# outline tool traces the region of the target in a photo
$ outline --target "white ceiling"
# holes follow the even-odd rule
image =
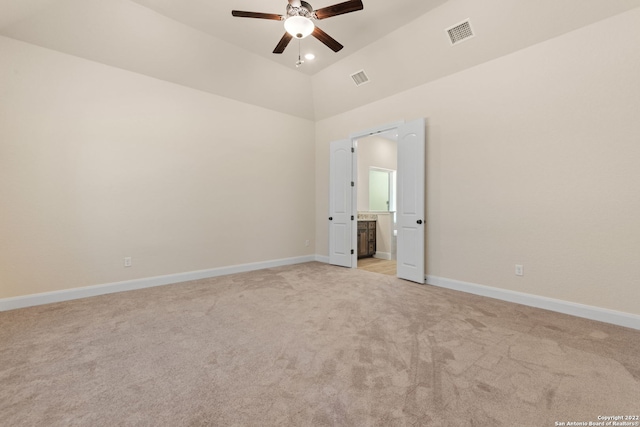
[[[293,39],[283,54],[272,54],[273,50],[285,31],[282,22],[259,19],[231,17],[231,10],[236,10],[282,14],[286,13],[287,0],[132,0],[138,3],[168,17],[216,37],[237,45],[246,50],[278,63],[286,67],[294,69],[298,54],[298,41]],[[364,10],[329,18],[315,23],[319,27],[346,47],[336,54],[314,38],[308,37],[300,41],[300,49],[303,55],[308,52],[315,54],[316,59],[306,62],[298,71],[311,75],[345,57],[413,20],[447,0],[363,0]],[[346,0],[308,0],[314,10],[340,3]]]
[[[319,21],[319,26],[346,47],[337,54],[313,38],[302,40],[302,52],[312,51],[318,58],[296,69],[297,42],[293,40],[282,56],[271,53],[284,32],[281,21],[231,17],[232,9],[283,14],[288,0],[0,0],[0,35],[71,55],[310,120],[320,120],[517,51],[633,8],[640,7],[639,0],[363,0],[364,10]],[[456,46],[449,44],[445,29],[469,18],[477,36]],[[371,82],[356,88],[349,75],[363,69],[369,74]],[[315,9],[341,2],[332,0],[315,0],[310,2]]]
[[[57,0],[22,0],[18,1],[14,0],[0,0],[0,29],[20,21],[28,17],[37,13],[56,1]]]

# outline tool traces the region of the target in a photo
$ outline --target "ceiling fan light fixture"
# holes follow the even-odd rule
[[[296,38],[301,39],[306,37],[310,35],[315,30],[315,26],[311,19],[301,16],[291,16],[285,20],[284,25],[286,31],[291,35]]]

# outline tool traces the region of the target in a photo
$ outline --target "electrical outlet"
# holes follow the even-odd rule
[[[307,248],[310,244],[310,240],[305,240],[305,245]]]
[[[524,274],[524,272],[523,265],[516,264],[515,267],[515,275],[519,276],[523,276]]]
[[[124,260],[124,267],[131,267],[132,265],[132,258],[130,257],[125,257]]]

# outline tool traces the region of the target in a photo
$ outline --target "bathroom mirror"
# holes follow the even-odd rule
[[[384,212],[395,211],[396,207],[395,198],[395,181],[396,171],[382,168],[370,167],[369,174],[369,211],[378,212]]]

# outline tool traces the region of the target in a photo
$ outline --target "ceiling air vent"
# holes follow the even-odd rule
[[[351,75],[351,77],[356,85],[357,86],[359,86],[369,82],[370,81],[368,77],[365,73],[363,69]]]
[[[469,19],[446,29],[452,45],[454,45],[466,40],[475,36],[472,29]]]

